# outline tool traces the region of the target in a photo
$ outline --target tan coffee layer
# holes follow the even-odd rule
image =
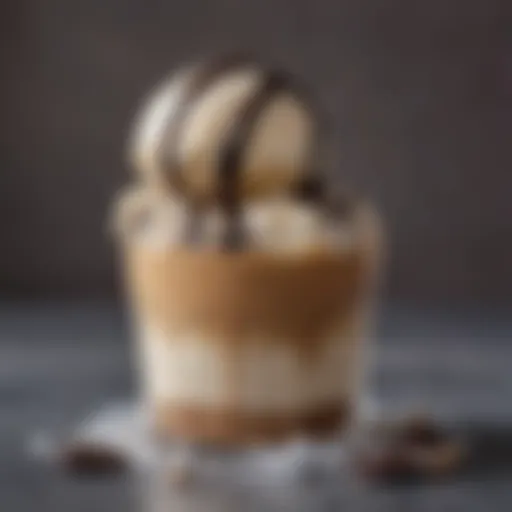
[[[284,413],[272,415],[249,415],[233,410],[226,410],[215,408],[206,408],[175,406],[167,404],[156,406],[154,413],[154,428],[157,435],[163,438],[176,438],[202,443],[213,443],[233,445],[281,441],[298,436],[304,436],[312,438],[327,438],[336,435],[347,425],[350,418],[351,408],[347,403],[336,403],[317,407],[307,412],[293,415]]]
[[[355,252],[344,254],[315,253],[305,256],[284,256],[255,253],[232,253],[161,250],[140,244],[133,244],[127,252],[127,274],[133,302],[139,317],[169,334],[169,340],[182,330],[186,332],[194,331],[202,333],[214,342],[236,344],[256,338],[276,342],[290,343],[306,349],[312,348],[350,316],[365,288],[368,271],[365,258]]]

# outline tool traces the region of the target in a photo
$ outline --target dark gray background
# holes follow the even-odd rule
[[[116,288],[113,245],[104,230],[109,203],[116,189],[131,178],[123,156],[126,132],[137,102],[154,82],[176,65],[204,54],[239,48],[253,50],[304,75],[316,87],[335,121],[339,176],[374,198],[387,220],[391,251],[387,293],[409,302],[406,307],[383,309],[369,389],[383,408],[429,411],[438,422],[450,417],[461,428],[472,454],[467,469],[447,484],[387,489],[337,487],[318,502],[304,501],[298,508],[316,510],[510,511],[512,465],[510,347],[512,328],[508,308],[459,307],[466,302],[495,303],[512,300],[512,150],[512,3],[508,0],[153,0],[3,0],[0,4],[0,425],[0,487],[2,511],[146,510],[132,495],[138,488],[129,481],[74,481],[51,467],[41,467],[24,452],[26,440],[36,431],[60,432],[110,400],[132,396],[136,380],[127,348],[127,320],[110,301],[67,301],[68,297],[112,296]],[[244,502],[227,505],[232,510],[273,508]],[[45,299],[20,306],[12,297]],[[279,510],[297,510],[298,500],[279,505]],[[207,501],[208,509],[227,506]],[[434,308],[423,305],[432,299],[438,303]]]
[[[392,255],[387,289],[393,297],[420,300],[498,301],[510,299],[512,286],[512,242],[511,169],[512,57],[511,14],[508,0],[413,1],[273,0],[163,0],[16,0],[3,2],[0,15],[2,46],[0,161],[0,293],[9,296],[56,296],[110,295],[115,288],[113,248],[103,229],[109,202],[117,188],[130,178],[123,156],[126,131],[138,100],[156,80],[179,63],[206,53],[239,48],[253,50],[306,76],[318,91],[334,117],[339,154],[338,175],[374,198],[387,220]]]

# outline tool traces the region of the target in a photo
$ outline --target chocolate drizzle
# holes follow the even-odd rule
[[[240,55],[230,55],[223,58],[210,61],[199,66],[191,78],[173,116],[169,118],[164,133],[159,151],[162,166],[166,171],[169,184],[180,193],[186,192],[186,186],[180,164],[179,147],[183,128],[192,108],[200,97],[207,91],[209,87],[222,78],[225,74],[242,67],[250,62],[247,57]],[[189,220],[184,236],[186,242],[193,243],[197,238],[200,228],[201,207],[189,197],[191,203],[189,213]]]
[[[328,219],[335,222],[348,219],[354,212],[357,202],[353,194],[346,190],[332,189],[327,189],[324,179],[319,174],[310,173],[301,180],[294,189],[294,197],[300,201],[321,208]]]
[[[328,117],[309,90],[301,84],[297,83],[294,87],[294,94],[309,108],[313,115],[314,124],[314,131],[308,159],[305,166],[305,174],[296,184],[291,192],[294,198],[318,207],[324,207],[328,201],[329,194],[323,169],[323,162],[325,158],[325,143],[331,130],[329,128]]]
[[[226,221],[226,226],[221,243],[222,248],[231,251],[239,250],[243,246],[246,236],[243,230],[240,177],[245,152],[260,116],[276,95],[285,90],[292,94],[313,111],[316,126],[310,157],[306,169],[307,174],[298,184],[294,193],[297,198],[319,205],[326,206],[328,202],[326,189],[323,177],[316,172],[320,143],[324,136],[325,124],[321,111],[315,104],[308,90],[283,71],[270,70],[265,72],[260,86],[250,97],[242,108],[226,136],[224,146],[220,150],[217,172],[218,176],[217,201]],[[159,150],[160,161],[167,175],[168,184],[179,193],[188,194],[187,188],[180,162],[179,153],[180,142],[183,129],[191,110],[202,95],[216,82],[232,71],[251,65],[254,61],[245,56],[233,55],[208,62],[198,67],[190,79],[175,112],[168,120]],[[196,242],[201,230],[201,221],[204,206],[199,198],[188,197],[190,203],[188,220],[184,235],[185,242],[190,244]]]
[[[240,175],[242,161],[246,147],[261,114],[275,96],[289,85],[289,80],[286,74],[273,71],[266,73],[260,88],[244,107],[237,120],[232,127],[226,139],[226,144],[220,155],[218,173],[218,197],[220,206],[226,218],[227,224],[222,243],[222,247],[228,250],[237,250],[242,246],[245,236],[241,220]]]
[[[295,185],[291,191],[293,198],[318,208],[322,210],[328,220],[335,222],[347,219],[353,214],[357,200],[353,194],[348,191],[335,186],[329,186],[325,170],[328,164],[326,160],[326,142],[332,132],[329,119],[325,111],[315,100],[308,90],[299,84],[294,84],[294,94],[302,100],[303,104],[308,106],[314,115],[315,126],[309,159],[305,167],[305,174]]]
[[[180,167],[179,150],[179,145],[183,128],[192,108],[196,102],[207,89],[227,73],[248,64],[248,58],[238,55],[234,55],[200,65],[189,81],[181,98],[174,115],[170,117],[164,130],[164,134],[159,152],[162,165],[168,172],[167,178],[172,185],[182,192],[186,187]]]
[[[320,175],[311,172],[299,182],[295,188],[294,195],[298,200],[314,204],[318,204],[325,201],[326,193],[324,181]]]

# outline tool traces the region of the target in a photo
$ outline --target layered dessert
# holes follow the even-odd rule
[[[334,188],[321,164],[325,137],[324,120],[307,89],[288,73],[264,67],[246,58],[232,57],[188,66],[160,84],[141,107],[130,142],[130,157],[138,173],[136,183],[121,195],[116,205],[116,228],[121,241],[128,294],[130,298],[139,349],[142,398],[154,430],[161,436],[204,442],[233,444],[275,441],[298,435],[325,436],[336,434],[349,420],[357,395],[362,365],[361,354],[378,261],[380,239],[376,216],[367,202]]]

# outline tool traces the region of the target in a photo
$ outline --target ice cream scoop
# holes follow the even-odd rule
[[[196,202],[218,202],[236,203],[236,197],[253,198],[284,192],[297,184],[311,171],[318,135],[318,119],[302,86],[289,74],[264,67],[244,57],[228,57],[185,67],[160,83],[147,98],[137,116],[129,147],[130,158],[137,171],[149,182],[168,187]]]

